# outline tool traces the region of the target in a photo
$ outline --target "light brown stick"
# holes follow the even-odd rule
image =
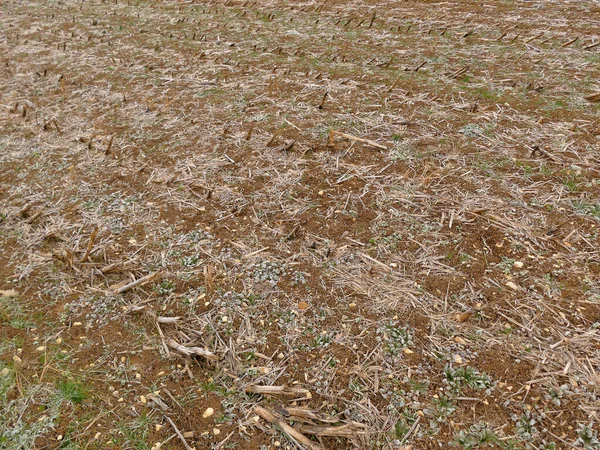
[[[161,272],[154,272],[154,273],[144,276],[130,283],[115,290],[114,292],[118,294],[125,292],[133,288],[151,281],[155,279],[159,274]]]
[[[336,134],[345,138],[359,142],[367,144],[376,148],[384,150],[388,150],[387,147],[374,141],[350,135],[339,131],[331,130],[329,139],[330,143],[332,142],[335,134]]]
[[[195,355],[204,357],[210,360],[216,361],[220,359],[217,355],[209,351],[199,347],[195,347],[191,346],[189,347],[178,343],[172,339],[169,339],[167,342],[168,346],[178,351],[187,356]]]
[[[182,442],[187,450],[192,450],[192,449],[189,445],[180,431],[172,420],[167,416],[165,416],[165,417],[171,425]]]
[[[590,102],[595,103],[600,102],[600,91],[589,95],[585,97],[584,98]]]
[[[345,424],[347,425],[335,426],[324,426],[302,425],[298,428],[301,432],[312,435],[319,436],[325,436],[348,437],[356,436],[365,433],[364,427],[360,427],[354,424]]]
[[[278,395],[290,396],[305,395],[310,395],[310,391],[306,389],[300,388],[292,388],[285,386],[266,386],[253,385],[245,387],[245,391],[251,393],[265,394]]]
[[[280,420],[275,414],[268,410],[259,406],[256,406],[253,411],[262,418],[274,425],[287,435],[290,439],[300,447],[310,450],[322,450],[322,447],[308,439],[307,437],[286,423]]]
[[[81,262],[85,262],[88,258],[91,252],[97,236],[98,232],[98,227],[95,227],[91,233],[89,239],[86,251],[84,255],[81,259]]]

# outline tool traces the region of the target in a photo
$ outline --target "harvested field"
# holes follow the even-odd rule
[[[600,449],[600,4],[595,0],[384,1],[264,1],[10,0],[0,3],[0,449],[396,449]]]

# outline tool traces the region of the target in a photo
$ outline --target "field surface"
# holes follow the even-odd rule
[[[8,0],[0,2],[0,449],[328,449],[600,449],[600,3],[591,0],[381,1],[268,1]]]

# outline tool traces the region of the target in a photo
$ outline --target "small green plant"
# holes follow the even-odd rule
[[[468,137],[474,138],[483,136],[484,134],[484,129],[480,126],[477,124],[469,123],[461,128],[459,131],[461,133]]]
[[[56,383],[56,387],[60,396],[63,400],[67,401],[74,405],[82,403],[88,397],[88,393],[86,388],[80,383],[76,381],[70,380],[64,380]]]
[[[577,177],[578,176],[570,175],[563,179],[563,184],[568,191],[571,192],[577,192],[579,189],[579,181]]]
[[[333,340],[331,335],[324,333],[320,333],[313,338],[311,342],[311,347],[314,348],[319,347],[326,348],[331,344]]]
[[[490,447],[497,448],[501,443],[497,435],[490,429],[488,424],[482,422],[478,422],[469,427],[467,430],[460,430],[457,436],[452,440],[451,445],[468,450],[478,448],[483,448]]]
[[[565,394],[571,393],[568,385],[563,385],[557,388],[551,386],[548,391],[545,395],[546,400],[550,400],[554,405],[560,406],[563,398]]]
[[[512,417],[515,422],[514,432],[523,440],[526,441],[530,441],[538,434],[538,430],[536,426],[537,420],[530,411],[525,411],[525,413],[520,416],[514,415]]]
[[[127,448],[137,450],[149,450],[151,446],[147,443],[147,439],[151,426],[155,421],[155,419],[151,413],[142,412],[139,417],[129,422],[121,421],[117,424],[118,433],[112,436],[113,443],[118,445],[122,448]]]
[[[600,442],[598,438],[598,432],[589,425],[580,424],[577,432],[578,438],[576,441],[576,445],[581,445],[586,450],[594,450],[600,448]]]
[[[408,325],[403,326],[399,326],[396,321],[392,321],[385,325],[384,325],[377,330],[380,335],[377,339],[383,341],[385,352],[391,356],[397,356],[405,349],[413,344],[412,340],[413,334]]]
[[[590,216],[595,218],[600,219],[600,203],[592,204],[594,203],[587,202],[583,200],[573,201],[572,204],[573,208],[578,214]]]
[[[496,264],[496,266],[506,274],[509,274],[514,266],[515,260],[504,256],[502,256],[502,261]]]
[[[424,394],[428,392],[430,382],[427,380],[420,381],[411,379],[409,379],[408,383],[410,387],[410,391],[417,395],[422,394]]]
[[[402,439],[406,436],[410,429],[410,427],[404,419],[401,419],[396,422],[394,429],[396,438],[398,439]]]
[[[470,366],[455,368],[447,364],[444,370],[445,378],[444,382],[448,384],[455,393],[459,393],[464,386],[476,390],[490,390],[495,386],[488,374],[482,373]]]
[[[160,295],[166,296],[173,292],[176,288],[174,283],[172,281],[168,280],[164,280],[155,287],[156,292]]]

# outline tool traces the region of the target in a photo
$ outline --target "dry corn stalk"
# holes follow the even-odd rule
[[[178,343],[172,339],[168,339],[167,343],[169,347],[174,349],[187,356],[195,355],[200,356],[213,361],[216,361],[220,359],[217,355],[205,349],[199,347],[189,346],[189,347]]]
[[[249,393],[268,394],[273,395],[296,396],[300,395],[301,396],[312,397],[312,396],[309,390],[301,388],[292,388],[285,386],[266,386],[252,385],[246,387],[245,391]]]

